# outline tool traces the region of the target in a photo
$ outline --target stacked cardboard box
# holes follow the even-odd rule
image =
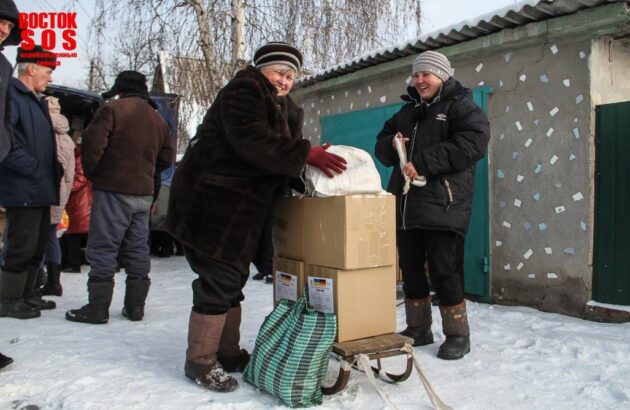
[[[338,321],[337,341],[351,340],[394,332],[396,321],[395,303],[396,261],[395,220],[395,200],[393,196],[356,195],[325,198],[285,198],[276,214],[274,229],[274,247],[277,256],[274,261],[274,301],[284,298],[294,300],[307,285],[311,304],[320,311],[336,313]]]

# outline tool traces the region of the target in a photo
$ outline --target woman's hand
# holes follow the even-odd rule
[[[341,174],[346,168],[346,160],[338,155],[326,152],[326,150],[332,145],[328,143],[321,146],[317,146],[311,148],[306,160],[306,163],[319,169],[330,178],[334,177],[333,171],[338,174]]]
[[[396,149],[396,143],[395,139],[398,138],[403,141],[404,146],[406,146],[406,145],[409,140],[409,138],[401,136],[403,135],[399,133],[397,133],[392,139],[392,146],[395,151]],[[397,136],[400,135],[400,137]]]
[[[411,162],[407,162],[403,168],[402,173],[403,171],[403,174],[410,178],[412,180],[416,178],[419,175],[414,166]]]

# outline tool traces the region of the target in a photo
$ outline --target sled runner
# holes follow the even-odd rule
[[[390,409],[396,410],[397,408],[384,391],[377,386],[375,376],[388,383],[395,383],[404,381],[408,378],[415,367],[421,382],[435,410],[452,410],[452,408],[442,401],[421,368],[419,363],[414,357],[412,345],[413,339],[399,334],[391,333],[383,335],[333,344],[332,355],[340,361],[340,367],[338,376],[334,384],[330,387],[322,386],[321,390],[324,395],[331,395],[343,390],[346,386],[353,368],[365,373],[370,382]],[[381,359],[399,355],[406,355],[406,367],[403,373],[395,374],[383,371],[381,364]],[[376,359],[376,367],[370,363]]]
[[[322,391],[324,395],[331,395],[337,393],[345,388],[350,377],[351,369],[353,366],[358,370],[363,370],[356,365],[358,357],[357,356],[361,354],[366,355],[370,361],[376,360],[376,366],[371,366],[372,372],[383,381],[392,383],[406,380],[410,375],[413,369],[413,359],[412,355],[403,349],[406,343],[410,345],[414,342],[412,338],[393,333],[383,335],[343,342],[333,344],[333,353],[340,361],[339,373],[336,381],[332,386],[328,387],[322,386]],[[406,368],[402,374],[393,374],[383,371],[381,364],[381,359],[400,355],[407,355]]]

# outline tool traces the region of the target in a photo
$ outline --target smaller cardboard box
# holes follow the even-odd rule
[[[301,295],[304,289],[305,282],[304,277],[304,263],[301,261],[275,257],[273,260],[273,267],[274,277],[273,283],[274,307],[282,299],[294,301]]]
[[[304,269],[309,293],[309,302],[316,310],[337,315],[338,328],[336,341],[341,342],[396,332],[396,294],[395,269],[394,265],[374,268],[351,270],[342,270],[306,264]]]
[[[326,198],[310,197],[301,198],[295,197],[284,198],[277,210],[273,234],[274,247],[278,256],[304,261],[309,264],[347,270],[394,265],[396,256],[395,205],[395,197],[391,195],[350,195]]]

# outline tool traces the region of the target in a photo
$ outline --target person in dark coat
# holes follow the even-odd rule
[[[302,55],[294,46],[280,42],[272,42],[261,47],[254,55],[254,65],[239,71],[231,81],[220,91],[197,131],[175,173],[171,188],[166,223],[167,230],[183,244],[186,258],[198,278],[193,281],[193,305],[189,322],[185,375],[206,388],[217,391],[231,391],[237,388],[237,381],[224,371],[242,371],[249,357],[249,353],[239,347],[240,333],[242,289],[248,279],[249,267],[258,249],[264,222],[273,216],[277,203],[288,188],[289,177],[299,177],[307,163],[317,167],[331,177],[345,169],[345,160],[326,151],[323,147],[311,147],[310,143],[302,138],[303,112],[288,95],[302,63]]]
[[[0,44],[3,46],[19,44],[21,39],[20,34],[21,31],[18,26],[18,12],[17,8],[12,0],[0,0]],[[12,127],[10,123],[8,110],[10,105],[8,85],[8,81],[0,81],[0,164],[10,151],[13,145],[13,140]],[[11,77],[12,69],[11,65],[3,54],[0,52],[0,79],[7,79]],[[3,280],[3,276],[0,272],[0,303],[5,300],[9,299],[11,290],[7,292]],[[0,369],[7,367],[13,362],[13,359],[0,353]]]
[[[0,303],[0,316],[26,319],[40,316],[40,309],[55,308],[54,302],[41,300],[42,271],[40,267],[47,243],[50,220],[50,205],[59,205],[59,193],[62,169],[57,159],[56,140],[46,102],[41,94],[52,80],[52,73],[55,62],[54,55],[45,51],[38,45],[30,53],[18,48],[17,59],[17,78],[10,78],[11,108],[11,123],[14,132],[15,144],[0,165],[0,204],[6,208],[8,229],[5,244],[7,248],[0,275],[2,286],[2,299]]]
[[[378,136],[375,149],[376,157],[386,166],[399,166],[399,159],[394,143],[395,134],[401,132],[406,148],[408,161],[401,172],[393,172],[387,190],[397,196],[397,241],[404,286],[407,328],[401,333],[414,338],[414,346],[433,344],[429,280],[424,269],[427,262],[431,282],[439,299],[445,341],[439,348],[438,357],[445,359],[459,359],[470,351],[470,336],[463,290],[463,274],[464,240],[471,214],[475,165],[484,156],[489,138],[489,125],[486,115],[472,100],[471,93],[452,77],[450,61],[442,54],[432,50],[419,54],[413,64],[412,83],[403,99],[406,103],[393,117],[387,120]],[[412,180],[421,176],[426,179],[426,186],[412,185],[407,193],[403,193],[404,174]]]
[[[108,322],[110,305],[112,300],[115,274],[118,267],[118,255],[122,255],[122,263],[127,274],[123,316],[132,321],[143,320],[145,303],[150,285],[149,276],[151,265],[148,241],[150,209],[153,199],[155,173],[167,168],[175,161],[175,153],[167,123],[157,111],[157,107],[149,97],[145,76],[137,71],[122,71],[117,77],[111,90],[103,94],[104,99],[119,96],[118,100],[110,100],[98,109],[89,125],[83,132],[81,147],[83,169],[86,177],[93,182],[93,198],[87,247],[87,257],[90,267],[87,286],[89,303],[78,309],[68,310],[65,318],[70,321],[103,325]]]

